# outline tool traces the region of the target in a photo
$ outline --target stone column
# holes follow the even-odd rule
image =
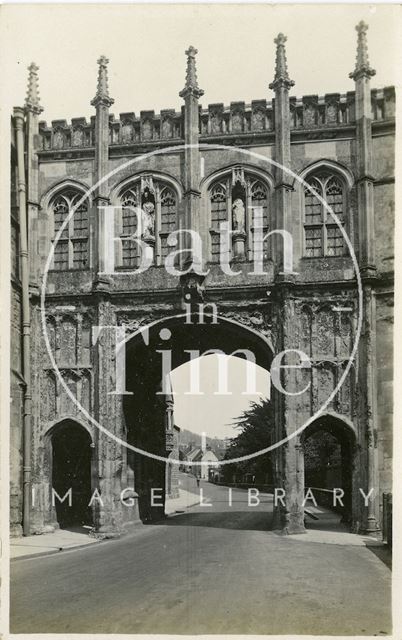
[[[185,143],[183,177],[185,189],[184,194],[185,228],[196,232],[201,236],[204,248],[207,240],[208,226],[207,220],[201,220],[200,209],[200,165],[201,159],[198,146],[199,136],[199,98],[205,93],[198,86],[195,59],[198,50],[191,46],[186,52],[187,58],[187,67],[185,87],[179,94],[185,100],[184,113],[184,133]],[[192,261],[194,264],[192,277],[201,283],[204,277],[199,275],[204,269],[205,255],[196,256],[189,252],[182,261],[182,270],[186,269]],[[180,244],[183,249],[190,249],[191,243],[188,233]]]
[[[300,409],[298,396],[288,395],[285,391],[294,393],[297,388],[297,377],[296,370],[283,368],[279,375],[283,389],[274,391],[273,398],[275,409],[275,438],[277,442],[287,436],[289,440],[275,451],[276,460],[275,467],[276,471],[275,486],[285,492],[283,503],[278,502],[274,515],[274,528],[280,530],[286,534],[304,533],[304,456],[299,437],[293,437],[292,433],[301,426]],[[274,318],[275,331],[277,336],[277,352],[297,348],[297,327],[298,319],[292,286],[282,283],[276,290],[273,300],[275,309]],[[291,359],[292,355],[287,353],[281,365],[299,364]]]
[[[38,118],[39,114],[43,112],[43,108],[39,104],[38,66],[33,61],[28,68],[29,74],[27,95],[25,103],[26,127],[26,161],[27,183],[27,202],[28,218],[29,240],[29,255],[30,287],[38,292],[39,280],[38,227],[39,195],[39,180],[38,157],[37,153],[40,148],[40,142]]]
[[[359,264],[362,274],[375,275],[374,228],[374,217],[372,161],[373,157],[371,127],[371,97],[370,78],[376,74],[369,64],[367,42],[367,35],[368,26],[362,21],[357,25],[358,39],[356,63],[355,70],[348,76],[355,81],[356,140],[356,168],[358,177],[357,184],[358,208],[359,250]]]
[[[269,86],[275,93],[275,105],[274,109],[275,119],[275,160],[278,165],[274,168],[275,180],[275,196],[274,229],[283,230],[291,234],[292,230],[291,217],[291,198],[292,184],[291,175],[285,170],[290,167],[290,123],[289,90],[295,83],[288,76],[285,45],[287,39],[281,32],[275,40],[276,48],[276,57],[275,76],[274,80]],[[276,275],[282,275],[284,270],[284,244],[283,237],[279,234],[273,234],[275,270]]]
[[[98,537],[115,537],[120,535],[127,511],[120,501],[120,493],[123,488],[122,483],[126,480],[127,452],[109,436],[96,430],[95,445],[97,487],[101,498],[94,500],[95,525]],[[103,329],[93,349],[94,357],[94,379],[95,417],[101,425],[112,429],[117,436],[122,437],[121,413],[119,404],[122,400],[121,396],[111,395],[114,390],[115,344],[115,332],[113,328]],[[94,271],[93,281],[94,301],[97,326],[114,327],[116,320],[113,306],[110,299],[111,277],[100,273],[104,268],[103,254],[104,238],[103,217],[100,213],[100,208],[110,204],[108,183],[106,179],[95,190],[91,215],[92,238],[94,238],[92,267]],[[109,109],[114,101],[109,95],[107,70],[108,60],[104,55],[97,60],[99,65],[97,91],[91,103],[96,108],[95,129],[95,179],[97,183],[107,175],[109,170]]]
[[[286,38],[281,32],[275,40],[276,48],[275,80],[268,86],[275,91],[275,161],[279,164],[275,168],[275,197],[274,228],[292,235],[291,200],[292,185],[291,176],[286,170],[290,165],[291,154],[290,147],[290,122],[289,89],[295,84],[288,76],[285,46]],[[303,454],[298,439],[292,437],[276,451],[279,488],[285,489],[284,506],[278,504],[278,512],[274,517],[275,526],[287,534],[304,533],[304,475]],[[275,277],[277,292],[275,299],[276,307],[276,319],[279,351],[295,348],[295,325],[297,321],[292,290],[295,275],[285,271],[284,237],[278,233],[273,236],[275,271]],[[275,392],[276,405],[276,436],[278,440],[290,435],[298,427],[298,409],[296,399],[281,392]],[[290,375],[289,370],[283,369],[283,388],[289,390],[294,383],[294,376]],[[285,359],[284,364],[291,364]]]
[[[95,179],[97,183],[108,174],[109,168],[109,108],[115,101],[109,96],[107,66],[109,61],[103,54],[98,61],[99,65],[97,91],[95,96],[91,103],[96,108],[95,127]],[[97,290],[108,289],[109,278],[99,274],[103,267],[103,248],[104,244],[102,218],[98,209],[109,204],[108,180],[104,180],[96,189],[94,193],[91,225],[94,232],[90,235],[95,238],[93,249],[94,289]]]
[[[374,224],[373,169],[371,97],[370,78],[376,74],[369,64],[367,41],[368,26],[362,21],[355,27],[358,35],[356,63],[355,70],[349,75],[355,82],[356,136],[356,161],[358,212],[359,254],[359,266],[364,288],[363,315],[363,331],[359,346],[359,377],[361,388],[365,392],[360,396],[361,436],[362,442],[367,448],[367,492],[374,488],[375,494],[378,488],[375,401],[376,392],[375,381],[375,348],[376,316],[373,286],[376,274],[375,257],[375,235]],[[375,513],[375,500],[373,499],[364,511],[363,528],[368,533],[378,532],[379,527]]]

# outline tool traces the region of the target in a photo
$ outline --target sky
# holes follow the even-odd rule
[[[3,5],[0,30],[1,102],[6,111],[24,102],[26,90],[27,66],[33,60],[39,65],[41,102],[45,110],[41,118],[48,120],[84,116],[88,118],[95,112],[89,104],[96,91],[97,59],[104,53],[110,60],[110,94],[116,100],[111,110],[116,116],[123,112],[170,108],[180,109],[182,101],[178,94],[185,84],[185,51],[190,44],[199,50],[197,61],[199,85],[206,92],[201,101],[204,107],[209,103],[271,98],[272,94],[268,87],[274,76],[275,45],[273,41],[280,30],[288,36],[287,49],[289,73],[295,84],[292,95],[320,94],[353,90],[354,86],[347,74],[354,69],[356,46],[355,25],[363,18],[368,24],[370,63],[378,71],[372,82],[373,88],[395,84],[395,52],[397,18],[401,7],[389,5],[201,5],[190,5]]]
[[[199,388],[202,395],[189,394],[190,388],[190,365],[183,364],[171,373],[171,382],[174,393],[174,414],[175,424],[182,429],[186,429],[200,435],[204,432],[207,437],[215,437],[222,438],[235,436],[240,432],[233,425],[236,419],[250,406],[250,402],[270,397],[270,380],[268,372],[257,365],[251,365],[255,371],[255,390],[258,394],[247,394],[246,361],[240,358],[232,356],[227,358],[228,372],[228,379],[227,390],[230,395],[217,395],[219,391],[225,391],[224,386],[219,389],[218,376],[218,355],[209,355],[197,359],[199,366]]]

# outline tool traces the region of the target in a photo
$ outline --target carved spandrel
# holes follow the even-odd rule
[[[219,316],[233,320],[239,324],[259,332],[272,343],[272,322],[269,314],[258,311],[250,313],[242,313],[224,310],[226,311],[220,311]]]

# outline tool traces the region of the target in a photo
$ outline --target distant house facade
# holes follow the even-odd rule
[[[195,464],[188,465],[188,471],[195,476],[200,478],[203,480],[209,480],[213,470],[219,470],[219,460],[215,453],[212,450],[208,444],[205,449],[198,447],[191,449],[188,452],[186,456],[187,462],[193,463]]]

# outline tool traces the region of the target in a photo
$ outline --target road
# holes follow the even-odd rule
[[[365,546],[348,546],[307,542],[306,535],[285,537],[269,531],[272,515],[272,496],[264,496],[259,506],[248,507],[246,491],[233,490],[233,504],[228,506],[228,489],[201,483],[205,496],[211,500],[212,507],[193,506],[185,513],[172,516],[161,524],[144,526],[138,531],[123,538],[60,554],[12,562],[11,602],[11,633],[64,633],[275,634],[370,635],[390,633],[390,570]]]

